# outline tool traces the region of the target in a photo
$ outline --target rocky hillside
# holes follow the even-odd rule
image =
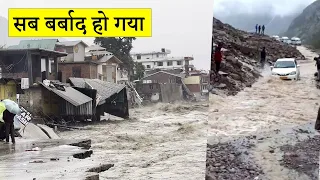
[[[309,44],[315,46],[316,48],[320,48],[320,0],[316,0],[315,2],[306,7],[300,15],[293,20],[286,33],[286,35],[291,37],[294,36],[300,37],[306,44]]]
[[[213,18],[213,42],[215,43],[222,42],[224,47],[227,51],[222,54],[224,54],[224,58],[221,70],[229,75],[223,77],[218,81],[222,84],[218,87],[226,89],[229,95],[232,95],[243,89],[245,87],[249,87],[260,77],[260,73],[257,68],[259,65],[260,50],[263,46],[266,47],[268,61],[275,61],[279,58],[292,57],[299,59],[306,59],[296,48],[280,42],[275,40],[268,36],[265,36],[248,33],[244,31],[238,30],[227,24],[222,23],[219,19]],[[212,80],[215,81],[214,74],[210,77],[213,77]]]

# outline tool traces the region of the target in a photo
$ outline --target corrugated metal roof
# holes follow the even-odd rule
[[[21,40],[19,44],[18,45],[10,46],[7,48],[10,49],[43,49],[54,51],[55,50],[55,46],[58,41],[58,39],[41,39],[37,40]]]
[[[76,78],[68,78],[75,87],[84,88],[86,87],[86,83],[90,85],[93,89],[96,89],[98,94],[101,96],[101,101],[98,103],[101,104],[105,102],[103,101],[115,94],[120,92],[120,91],[126,87],[125,85],[121,84],[117,84],[100,80],[98,79],[94,79]]]
[[[159,71],[157,72],[156,72],[152,74],[146,76],[141,79],[142,80],[146,79],[147,78],[155,75],[159,73],[162,73],[177,77],[181,78],[185,78],[183,77],[186,75],[182,74],[177,75],[179,74],[174,74],[164,71]]]
[[[120,64],[121,63],[123,62],[116,57],[117,56],[111,55],[106,55],[108,56],[104,56],[98,60],[98,62],[103,63],[104,63],[110,60],[110,59],[114,59],[116,62]]]
[[[80,40],[76,40],[78,41],[67,41],[61,42],[59,43],[65,46],[74,46],[80,43],[84,44],[86,48],[87,46],[88,48],[88,45],[82,41]]]
[[[87,49],[86,47],[86,51],[94,51],[101,50],[106,51],[106,48],[102,47],[98,45],[93,45],[89,46]]]
[[[39,82],[40,84],[50,91],[54,92],[56,94],[70,103],[75,106],[79,106],[88,102],[92,101],[92,98],[89,97],[83,94],[75,89],[71,87],[68,87],[64,86],[65,90],[66,91],[62,91],[55,88],[50,88],[52,87],[47,86],[41,82]]]

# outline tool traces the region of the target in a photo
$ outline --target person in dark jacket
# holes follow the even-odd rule
[[[266,52],[265,47],[263,47],[261,53],[260,52],[261,64],[261,65],[263,69],[265,64],[266,58]]]
[[[15,134],[14,127],[14,118],[15,114],[12,113],[7,110],[6,109],[3,113],[3,119],[5,123],[5,128],[6,142],[9,143],[9,133],[11,136],[11,140],[14,145],[15,143],[15,136],[14,132]]]
[[[214,56],[214,60],[216,67],[216,73],[218,74],[219,72],[222,60],[222,51],[221,53],[222,47],[222,43],[219,43],[217,47],[215,49]]]
[[[265,27],[263,24],[262,29],[262,33],[264,36]]]
[[[259,24],[258,28],[258,32],[260,35],[261,30],[261,26]]]
[[[320,54],[319,57],[314,58],[314,59],[316,62],[315,66],[317,67],[317,73],[318,71],[317,76],[317,80],[320,81]]]
[[[256,33],[257,35],[258,32],[258,25],[257,23],[255,27]]]

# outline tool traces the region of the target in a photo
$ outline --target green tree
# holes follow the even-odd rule
[[[145,69],[145,67],[141,64],[143,63],[135,62],[134,65],[135,72],[134,76],[134,80],[139,80],[144,77]]]
[[[132,77],[133,73],[134,63],[130,55],[130,52],[132,48],[133,48],[132,43],[136,38],[132,37],[106,37],[108,38],[102,37],[96,37],[94,41],[94,43],[101,46],[102,47],[106,48],[106,50],[112,53],[123,62],[123,66],[128,70],[130,76]]]

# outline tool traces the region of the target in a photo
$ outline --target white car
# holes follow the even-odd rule
[[[281,36],[280,41],[288,44],[291,44],[291,40],[287,37],[282,37]]]
[[[272,38],[277,39],[275,40],[280,41],[280,37],[276,35],[272,36]]]
[[[280,58],[282,59],[278,59],[275,63],[274,66],[271,66],[272,71],[272,75],[284,80],[299,80],[300,78],[300,65],[298,65],[296,59],[294,58]]]
[[[301,39],[297,37],[293,37],[292,39],[291,37],[291,43],[294,45],[300,46],[301,44]]]

